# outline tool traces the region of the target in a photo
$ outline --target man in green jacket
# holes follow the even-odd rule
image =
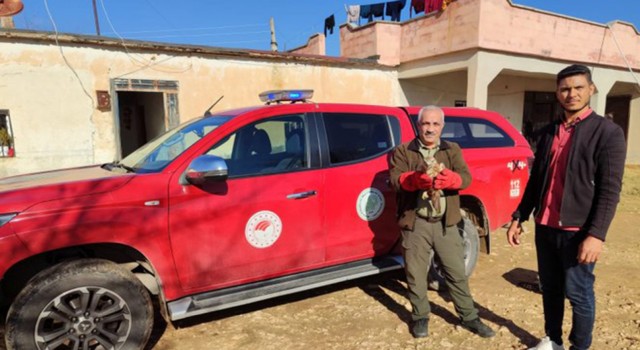
[[[412,307],[412,334],[417,338],[428,336],[428,320],[430,312],[429,302],[427,298],[427,277],[430,266],[430,257],[433,249],[441,260],[447,286],[461,321],[462,327],[482,337],[493,337],[495,332],[480,320],[471,295],[465,270],[462,238],[458,231],[457,225],[461,222],[459,190],[467,187],[471,181],[471,176],[458,144],[440,139],[444,124],[444,113],[441,108],[434,106],[426,106],[420,110],[418,120],[419,135],[415,139],[396,148],[389,162],[391,181],[397,193],[398,223],[402,230],[402,249],[405,262],[405,269],[409,291],[409,297]]]

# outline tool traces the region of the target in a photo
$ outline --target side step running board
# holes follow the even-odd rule
[[[265,281],[255,282],[250,284],[213,291],[182,298],[168,303],[168,309],[171,320],[178,320],[215,311],[226,309],[267,299],[355,279],[401,268],[405,265],[401,256],[388,256],[383,258],[373,259],[368,259],[341,265],[285,276]]]

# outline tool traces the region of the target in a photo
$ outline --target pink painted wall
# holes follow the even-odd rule
[[[324,34],[317,33],[310,37],[306,45],[290,50],[288,52],[298,54],[323,55],[327,54],[326,53],[326,39]]]
[[[483,48],[578,62],[591,63],[622,67],[627,67],[614,40],[614,36],[632,67],[640,70],[640,36],[632,25],[620,22],[614,22],[611,29],[604,25],[524,7],[513,5],[507,0],[472,0],[481,3],[480,12],[480,27],[479,46]]]
[[[590,63],[626,68],[626,64],[614,40],[616,39],[630,65],[635,69],[640,69],[640,34],[632,25],[621,22],[613,22],[611,30],[605,25],[512,4],[509,0],[457,0],[450,4],[447,10],[436,14],[424,15],[402,23],[388,22],[374,22],[355,29],[343,24],[340,29],[341,56],[360,58],[380,55],[379,62],[391,66],[435,56],[472,49],[485,49],[508,53],[577,62]]]
[[[372,23],[361,27],[353,28],[346,24],[340,26],[340,56],[356,58],[364,58],[375,55],[377,54],[376,35],[375,27],[379,23]]]
[[[446,11],[419,17],[402,25],[401,58],[402,63],[424,58],[478,47],[479,28],[479,13],[481,0],[459,0],[450,4]]]

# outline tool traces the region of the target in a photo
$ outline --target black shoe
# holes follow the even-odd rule
[[[420,338],[427,337],[428,335],[428,319],[426,318],[415,320],[412,327],[412,332],[414,337],[416,338]]]
[[[485,338],[487,338],[495,336],[495,332],[481,321],[478,317],[476,319],[469,321],[462,321],[461,325],[462,327],[479,336]]]

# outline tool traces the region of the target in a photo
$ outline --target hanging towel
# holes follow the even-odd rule
[[[384,19],[385,3],[379,3],[375,4],[372,4],[371,7],[371,11],[372,17],[378,18],[382,18],[383,21]]]
[[[401,14],[401,10],[403,9],[405,5],[405,1],[399,0],[398,1],[394,1],[386,3],[386,15],[391,17],[390,21],[400,21]]]
[[[425,13],[429,13],[442,10],[443,6],[443,0],[427,0],[426,3],[425,9]]]
[[[412,9],[416,15],[419,13],[424,12],[425,8],[425,0],[411,0],[410,15],[411,18],[411,15]],[[426,0],[428,1],[430,0]]]
[[[368,19],[369,22],[372,21],[373,17],[371,11],[371,5],[361,5],[360,8],[360,18],[367,19]]]
[[[347,13],[347,23],[350,23],[355,25],[359,24],[360,12],[360,5],[348,5],[350,6],[345,5],[345,9]]]
[[[324,22],[324,32],[325,38],[327,35],[327,30],[330,30],[330,34],[333,34],[333,30],[335,25],[335,18],[333,14],[332,15],[326,18]]]

